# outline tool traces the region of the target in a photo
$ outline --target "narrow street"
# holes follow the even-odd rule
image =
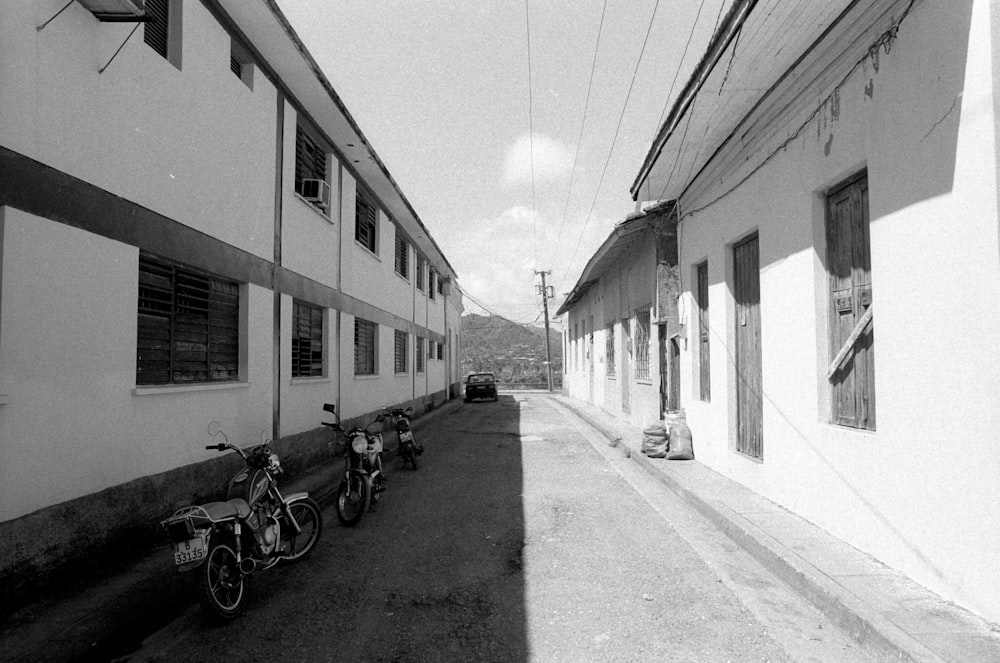
[[[703,661],[707,662],[868,661],[848,639],[699,516],[548,395],[502,393],[499,402],[476,402],[455,408],[423,427],[417,439],[427,447],[418,471],[401,470],[398,459],[387,457],[391,483],[380,504],[355,530],[341,527],[332,508],[324,511],[326,530],[315,552],[300,563],[274,569],[254,578],[253,599],[243,617],[221,627],[208,623],[199,607],[193,607],[121,661],[281,660],[286,661]]]

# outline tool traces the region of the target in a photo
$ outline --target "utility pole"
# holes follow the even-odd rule
[[[543,297],[543,303],[545,327],[545,338],[546,360],[548,388],[549,393],[553,391],[553,376],[550,350],[549,327],[548,299],[554,297],[553,286],[546,286],[545,278],[547,274],[551,274],[551,271],[540,271],[536,270],[535,274],[541,276],[541,286],[538,287],[537,292]]]

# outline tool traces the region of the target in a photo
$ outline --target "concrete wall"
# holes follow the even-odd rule
[[[993,527],[1000,502],[1000,460],[995,447],[1000,428],[1000,360],[993,331],[1000,325],[995,126],[988,1],[916,4],[889,52],[859,67],[798,137],[729,195],[718,198],[738,181],[739,171],[720,183],[698,185],[696,195],[681,201],[682,322],[688,323],[688,341],[682,352],[682,397],[700,461],[802,515],[944,595],[994,620],[1000,620],[1000,529]],[[830,424],[828,312],[824,196],[829,187],[866,167],[868,172],[874,312],[877,431],[866,432]],[[763,463],[736,453],[733,347],[732,244],[752,231],[759,233],[760,257],[764,422]],[[707,258],[710,267],[711,401],[699,401],[697,308],[692,295],[695,265]]]

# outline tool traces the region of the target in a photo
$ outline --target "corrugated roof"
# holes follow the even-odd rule
[[[576,284],[556,313],[556,316],[560,316],[571,308],[609,271],[622,260],[623,256],[629,253],[635,240],[639,239],[638,234],[653,227],[654,220],[662,214],[671,212],[675,205],[674,201],[668,201],[650,207],[639,213],[631,215],[617,224],[606,239],[589,260]]]
[[[736,0],[713,38],[703,58],[671,108],[630,190],[634,199],[651,200],[679,199],[711,160],[722,151],[749,153],[754,139],[774,137],[773,118],[795,110],[794,101],[807,89],[824,89],[836,83],[837,70],[828,65],[839,57],[863,57],[879,34],[892,28],[910,9],[915,0]]]

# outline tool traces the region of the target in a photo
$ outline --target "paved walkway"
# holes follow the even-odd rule
[[[1000,628],[948,602],[812,524],[695,461],[671,461],[647,458],[640,453],[641,430],[577,400],[555,395],[561,402],[604,434],[615,445],[717,525],[734,540],[811,601],[878,658],[885,661],[923,663],[1000,663]],[[175,572],[166,547],[155,550],[132,566],[107,577],[87,582],[18,610],[0,628],[0,661],[10,663],[108,660],[123,652],[107,649],[105,642],[122,643],[137,626],[169,621],[188,606],[191,596],[184,576]],[[334,465],[323,465],[285,485],[285,492],[308,491],[324,506],[332,502]],[[460,406],[457,400],[413,422],[416,432],[432,418]]]
[[[639,427],[625,423],[585,403],[559,395],[558,400],[605,435],[627,455],[718,526],[736,542],[798,591],[881,661],[928,663],[1000,663],[1000,628],[951,603],[816,526],[695,461],[673,461],[649,458],[640,453],[642,433]]]

